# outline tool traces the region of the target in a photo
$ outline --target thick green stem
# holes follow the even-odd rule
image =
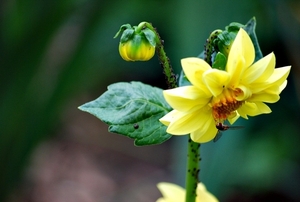
[[[166,54],[164,50],[163,43],[163,41],[156,30],[152,25],[152,24],[146,22],[143,24],[142,22],[139,26],[142,24],[144,26],[152,30],[155,34],[157,38],[156,43],[156,52],[158,56],[160,63],[163,69],[163,73],[165,74],[168,87],[171,88],[176,88],[177,86],[177,82],[176,77],[174,73],[169,59]]]
[[[192,141],[190,137],[189,136],[188,145],[187,165],[186,182],[186,196],[185,201],[188,202],[195,202],[196,198],[196,191],[197,185],[199,181],[200,163],[199,165],[200,157],[200,144]]]
[[[186,176],[186,202],[195,202],[196,198],[196,191],[197,185],[199,181],[199,177],[200,167],[199,163],[200,159],[200,144],[193,142],[189,137],[188,146],[187,171]],[[156,30],[150,23],[144,22],[139,24],[138,29],[142,29],[142,27],[146,27],[150,29],[155,33],[157,38],[156,45],[156,51],[158,55],[161,66],[162,64],[164,74],[165,74],[167,82],[169,88],[176,88],[177,84],[176,77],[171,66],[170,61],[165,52],[163,46],[163,41]]]

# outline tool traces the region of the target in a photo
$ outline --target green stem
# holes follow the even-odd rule
[[[200,163],[199,165],[200,157],[200,144],[192,141],[190,137],[189,136],[188,145],[188,149],[187,164],[186,183],[186,195],[185,202],[195,202],[196,198],[196,191],[197,185],[199,181]]]
[[[160,63],[163,69],[163,72],[165,75],[168,87],[171,89],[172,88],[176,88],[177,86],[177,80],[172,68],[170,61],[166,54],[164,50],[163,44],[163,40],[160,37],[156,29],[151,24],[147,22],[144,22],[139,25],[140,26],[146,27],[148,28],[154,32],[157,38],[156,43],[156,52],[158,56]]]
[[[189,137],[188,146],[187,171],[186,176],[186,202],[195,202],[196,198],[196,191],[197,185],[199,181],[199,177],[200,167],[199,163],[200,157],[200,145],[201,144],[193,142]],[[141,29],[144,27],[146,27],[152,30],[155,34],[157,38],[156,45],[156,51],[158,55],[161,66],[162,64],[164,74],[165,74],[167,82],[169,88],[175,88],[179,85],[177,85],[176,77],[171,66],[170,61],[166,54],[164,50],[163,43],[163,41],[156,30],[150,23],[144,22],[140,23],[137,29]]]

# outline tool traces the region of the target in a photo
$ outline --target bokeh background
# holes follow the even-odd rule
[[[292,71],[288,79],[288,84],[278,103],[269,105],[273,111],[270,115],[264,115],[246,120],[241,120],[235,125],[244,125],[244,129],[233,131],[226,131],[217,143],[209,143],[201,146],[202,157],[200,177],[210,191],[222,201],[300,201],[300,112],[299,108],[300,90],[300,2],[296,0],[234,0],[230,1],[214,0],[163,0],[131,0],[127,1],[113,0],[109,1],[93,0],[63,0],[59,1],[43,0],[2,0],[0,4],[0,97],[0,201],[27,202],[99,202],[155,201],[161,195],[155,185],[162,180],[184,185],[186,150],[186,137],[175,137],[160,146],[135,147],[132,140],[122,136],[108,133],[106,125],[89,114],[79,111],[77,107],[100,96],[109,84],[121,81],[139,81],[159,87],[167,88],[156,57],[145,63],[139,62],[129,63],[122,60],[118,53],[118,39],[112,39],[121,25],[127,23],[135,25],[142,21],[151,22],[157,28],[165,42],[165,49],[177,74],[180,72],[180,59],[184,57],[197,56],[203,49],[204,43],[210,32],[218,28],[222,29],[232,21],[245,23],[255,15],[257,22],[257,34],[264,56],[274,50],[278,66],[292,65]]]

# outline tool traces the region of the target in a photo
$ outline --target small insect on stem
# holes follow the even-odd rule
[[[218,130],[217,134],[216,135],[213,140],[213,142],[216,142],[221,138],[222,134],[222,133],[220,132],[225,131],[229,129],[236,129],[243,128],[243,126],[231,126],[225,125],[222,123],[218,123],[217,122],[216,127]]]

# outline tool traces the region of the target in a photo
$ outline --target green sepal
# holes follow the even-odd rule
[[[255,49],[255,61],[253,62],[257,61],[263,57],[255,31],[256,25],[256,19],[257,18],[253,17],[244,25],[234,22],[225,27],[225,29],[222,33],[218,35],[218,39],[216,39],[216,41],[219,51],[223,53],[227,56],[226,53],[228,53],[228,51],[238,32],[240,28],[243,28],[248,34],[251,39]]]
[[[182,69],[178,80],[178,84],[180,87],[182,86],[186,86],[193,85],[191,83],[185,75]]]
[[[244,26],[243,25],[239,23],[234,23],[236,22],[232,23],[231,23],[227,26],[226,26],[224,31],[220,33],[215,41],[215,43],[214,45],[216,50],[224,54],[227,58],[232,44],[240,28]]]
[[[130,40],[129,44],[130,43],[132,44],[131,47],[131,52],[134,52],[136,54],[140,51],[142,43],[144,43],[145,39],[145,37],[141,34],[134,34]]]
[[[123,43],[124,43],[133,38],[134,38],[135,35],[139,35],[145,40],[149,42],[151,46],[155,47],[156,46],[157,38],[154,32],[150,29],[144,26],[145,24],[145,22],[143,22],[138,25],[140,26],[133,26],[133,27],[129,24],[125,24],[120,27],[119,31],[115,34],[114,38],[119,37],[117,36],[121,35],[120,42]]]
[[[143,33],[145,37],[152,46],[155,47],[156,45],[157,38],[154,32],[148,28],[146,28],[142,30],[142,34]]]
[[[80,110],[90,113],[109,125],[108,131],[126,136],[130,138],[134,139],[134,144],[137,146],[160,144],[169,139],[170,139],[171,135],[166,133],[167,127],[160,122],[159,119],[172,110],[165,100],[161,89],[144,84],[140,82],[133,82],[129,83],[123,82],[108,85],[108,90],[95,100],[87,103],[79,107]]]
[[[235,38],[237,34],[237,32],[233,32],[223,31],[222,33],[218,35],[217,40],[217,45],[219,49],[220,50],[225,49],[222,47],[226,46],[227,46],[227,47],[231,45]]]
[[[125,30],[124,30],[120,39],[120,42],[123,43],[124,43],[131,39],[134,35],[134,29],[127,29]]]
[[[113,38],[114,38],[118,37],[121,33],[122,35],[124,31],[130,29],[132,29],[133,31],[133,29],[130,24],[125,24],[121,26],[119,30],[115,35]]]
[[[251,39],[255,49],[255,62],[263,57],[255,32],[256,25],[256,21],[255,17],[253,17],[244,25],[234,22],[225,27],[225,29],[222,33],[217,36],[219,37],[215,40],[215,44],[217,45],[219,51],[221,52],[227,57],[230,47],[236,36],[240,28],[242,28],[247,32]]]
[[[240,23],[234,22],[231,23],[227,26],[225,27],[225,31],[232,32],[236,32],[236,34],[239,30],[239,29],[244,27],[244,25]]]
[[[212,63],[212,68],[218,69],[221,70],[225,70],[226,65],[227,61],[227,59],[225,55],[223,53],[219,52],[218,52],[215,57],[214,60],[213,65]]]
[[[255,31],[256,27],[256,18],[255,17],[251,18],[245,25],[244,28],[246,32],[247,32],[251,39],[255,49],[255,61],[257,61],[262,58],[263,58],[263,55],[260,48]]]
[[[130,24],[125,24],[121,26],[119,30],[114,37],[115,38],[119,36],[120,35],[121,35],[120,40],[121,43],[124,43],[131,39],[134,35],[135,30],[134,29]]]

